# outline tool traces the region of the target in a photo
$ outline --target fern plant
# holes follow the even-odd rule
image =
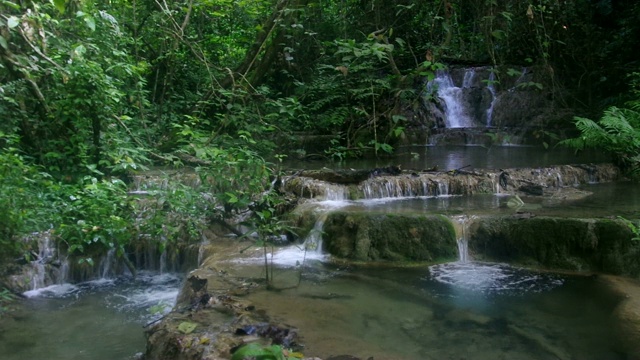
[[[590,119],[579,117],[574,118],[576,126],[581,133],[580,137],[563,140],[558,144],[566,146],[579,150],[587,148],[596,148],[604,150],[614,156],[620,163],[632,176],[636,177],[640,176],[640,111],[636,108],[620,108],[613,106],[605,110],[600,120],[596,122]]]

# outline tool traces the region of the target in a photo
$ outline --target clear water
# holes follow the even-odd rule
[[[143,327],[146,323],[154,320],[173,307],[183,276],[172,274],[161,275],[142,272],[136,279],[126,278],[93,281],[74,285],[69,284],[53,286],[26,293],[30,297],[21,303],[18,309],[9,316],[3,317],[0,322],[0,358],[4,360],[47,359],[52,360],[116,360],[133,359],[137,353],[144,352],[145,342]],[[153,306],[161,305],[155,314],[150,311]]]
[[[301,169],[319,169],[324,167],[340,169],[369,169],[394,165],[399,165],[403,169],[421,170],[436,167],[441,171],[446,171],[463,168],[467,170],[533,167],[586,163],[601,163],[608,162],[612,160],[602,152],[587,150],[576,154],[573,150],[562,148],[545,149],[541,147],[521,146],[494,146],[490,147],[472,146],[412,146],[400,148],[396,154],[387,157],[383,156],[378,159],[352,159],[328,164],[327,161],[297,161],[292,158],[286,159],[284,164],[286,168]]]
[[[317,265],[306,272],[299,288],[280,291],[259,291],[248,296],[259,309],[267,309],[270,316],[300,330],[305,355],[324,357],[347,354],[365,359],[372,357],[377,360],[388,359],[578,359],[586,360],[625,359],[624,354],[617,353],[612,346],[610,313],[614,305],[597,287],[597,283],[591,278],[531,272],[499,264],[453,263],[434,267],[394,268],[361,268],[339,269],[326,265]],[[276,271],[276,285],[288,286],[297,277],[295,267]]]

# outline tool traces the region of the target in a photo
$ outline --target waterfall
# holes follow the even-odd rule
[[[496,90],[494,85],[496,80],[494,71],[490,71],[490,73],[488,81],[488,85],[487,87],[492,97],[489,107],[486,112],[486,118],[487,116],[486,123],[487,127],[489,127],[493,124],[491,122],[493,113],[493,109],[497,99]]]
[[[31,290],[43,288],[53,284],[61,284],[67,281],[69,270],[69,265],[66,256],[61,256],[54,242],[51,240],[51,232],[47,231],[42,233],[35,233],[31,235],[32,240],[35,236],[38,246],[38,251],[36,259],[30,262],[29,277]]]
[[[107,253],[107,255],[101,259],[99,266],[99,270],[98,272],[101,278],[105,279],[112,275],[114,262],[115,262],[115,249],[110,249]]]
[[[324,222],[325,222],[329,212],[323,212],[318,218],[315,223],[313,228],[308,235],[304,242],[303,246],[307,253],[322,254],[323,232]]]
[[[197,266],[201,265],[205,259],[207,245],[211,244],[210,243],[206,236],[203,234],[202,236],[202,240],[198,248]]]
[[[436,196],[444,196],[449,195],[449,185],[447,181],[437,181],[437,192]]]
[[[346,187],[339,185],[328,184],[325,188],[325,200],[338,201],[346,200],[348,197],[348,192]]]
[[[464,76],[462,87],[456,87],[450,73],[445,71],[437,71],[435,79],[429,82],[426,87],[430,90],[433,90],[435,85],[438,97],[444,101],[445,107],[446,124],[447,128],[451,128],[474,127],[474,122],[467,108],[464,103],[465,97],[465,90],[471,86],[475,73],[475,69],[468,69]]]
[[[458,250],[458,261],[462,263],[467,263],[470,259],[468,252],[468,248],[469,226],[474,216],[463,215],[452,217],[456,234],[456,238]]]
[[[167,263],[166,265],[167,259],[167,252],[166,247],[165,247],[160,256],[159,266],[159,270],[161,274],[163,274],[167,272]]]
[[[468,261],[468,240],[464,236],[458,239],[457,240],[458,249],[459,255],[459,261],[464,263]]]

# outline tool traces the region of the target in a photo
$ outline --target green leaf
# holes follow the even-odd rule
[[[64,0],[52,0],[53,3],[56,8],[61,14],[65,12],[65,5],[66,1]]]
[[[96,27],[95,23],[95,19],[93,17],[89,16],[85,16],[84,19],[85,22],[88,27],[93,31],[95,31],[95,27]]]
[[[494,37],[499,40],[503,38],[504,36],[504,31],[500,30],[496,30],[491,33],[493,37]]]
[[[7,21],[7,25],[10,29],[13,28],[17,27],[19,24],[19,19],[15,16],[10,16]]]
[[[277,345],[273,345],[269,347],[263,346],[257,343],[250,343],[239,348],[232,356],[231,360],[243,360],[247,358],[253,357],[262,359],[267,360],[277,360],[284,359],[284,355],[281,347]]]
[[[183,333],[185,334],[189,334],[193,332],[197,326],[197,324],[192,322],[185,322],[187,321],[180,323],[178,326],[178,330]]]
[[[74,50],[75,55],[79,57],[81,57],[86,53],[86,49],[84,45],[78,45]]]
[[[3,0],[2,2],[3,4],[8,6],[14,9],[15,10],[20,10],[21,8],[19,4],[16,4],[10,1]]]
[[[8,44],[6,40],[3,36],[0,36],[0,47],[1,45],[4,49],[8,49]]]

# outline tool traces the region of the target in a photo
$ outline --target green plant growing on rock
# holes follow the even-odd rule
[[[618,215],[618,219],[625,223],[625,224],[632,232],[634,236],[632,239],[634,241],[640,241],[640,226],[639,226],[635,223],[623,217],[619,216]]]

